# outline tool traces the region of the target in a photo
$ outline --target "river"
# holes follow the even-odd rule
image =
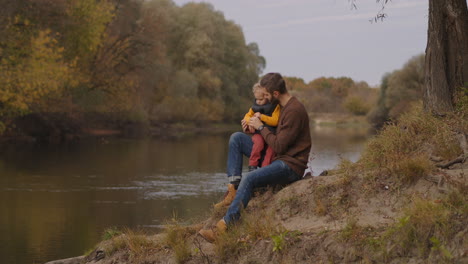
[[[224,192],[226,183],[225,171],[229,134],[187,136],[182,138],[131,140],[122,139],[92,140],[66,145],[17,145],[0,148],[0,263],[10,264],[19,263],[43,263],[47,261],[81,255],[99,242],[105,229],[113,227],[136,230],[141,229],[149,233],[160,232],[165,222],[173,217],[189,222],[203,217]],[[356,162],[368,137],[367,128],[314,127],[312,131],[313,147],[311,151],[313,175],[317,175],[324,170],[334,168],[342,157]]]

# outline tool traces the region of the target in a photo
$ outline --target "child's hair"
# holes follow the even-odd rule
[[[259,83],[255,83],[252,88],[252,92],[256,93],[254,92],[262,87],[260,85]]]

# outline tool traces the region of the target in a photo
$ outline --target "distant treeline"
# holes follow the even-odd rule
[[[347,77],[341,77],[337,78],[333,77],[326,78],[326,77],[317,78],[306,84],[303,79],[289,76],[286,80],[290,90],[295,94],[301,97],[304,104],[309,112],[320,113],[349,113],[355,115],[366,115],[373,106],[378,94],[378,89],[372,88],[365,82],[356,82]]]
[[[91,122],[116,126],[127,123],[204,122],[239,120],[251,102],[251,88],[265,66],[265,59],[261,56],[256,43],[247,44],[240,26],[225,19],[224,15],[205,3],[190,3],[180,7],[168,0],[0,0],[0,109],[0,134],[8,131],[19,124],[18,120],[28,116],[52,130],[78,130]]]
[[[366,82],[355,82],[351,78],[345,77],[336,78],[332,77],[327,78],[321,77],[306,84],[302,78],[290,77],[286,78],[287,83],[290,90],[301,98],[309,112],[320,113],[349,113],[355,115],[366,115],[369,122],[376,127],[380,127],[387,121],[395,120],[403,113],[408,111],[413,102],[421,100],[424,82],[424,54],[412,57],[402,68],[386,74],[383,77],[380,87],[371,88]]]

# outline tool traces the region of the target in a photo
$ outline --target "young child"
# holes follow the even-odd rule
[[[251,117],[258,117],[262,121],[267,128],[274,132],[278,124],[280,112],[280,104],[271,104],[264,95],[266,93],[266,89],[261,87],[257,82],[252,88],[255,99],[254,103],[247,114],[245,115],[243,120],[248,123]],[[251,127],[249,127],[248,132],[253,133],[252,139],[253,143],[252,151],[249,160],[249,172],[261,167],[266,166],[270,164],[275,154],[272,148],[268,146],[261,166],[260,166],[259,162],[261,158],[261,154],[265,147],[265,141],[260,133]]]

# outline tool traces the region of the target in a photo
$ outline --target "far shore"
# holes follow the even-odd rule
[[[135,123],[127,125],[123,127],[116,128],[100,126],[91,126],[84,128],[79,131],[63,132],[52,131],[38,135],[23,133],[25,134],[15,134],[5,135],[0,137],[0,144],[22,143],[26,144],[33,143],[43,143],[58,144],[79,141],[83,139],[94,139],[107,140],[111,138],[146,138],[150,137],[167,138],[178,138],[200,134],[214,134],[227,133],[237,131],[241,131],[239,124],[233,123],[215,123],[177,122],[179,123],[145,124]],[[371,127],[364,116],[354,116],[349,114],[329,113],[309,113],[310,121],[311,126],[322,127]]]

